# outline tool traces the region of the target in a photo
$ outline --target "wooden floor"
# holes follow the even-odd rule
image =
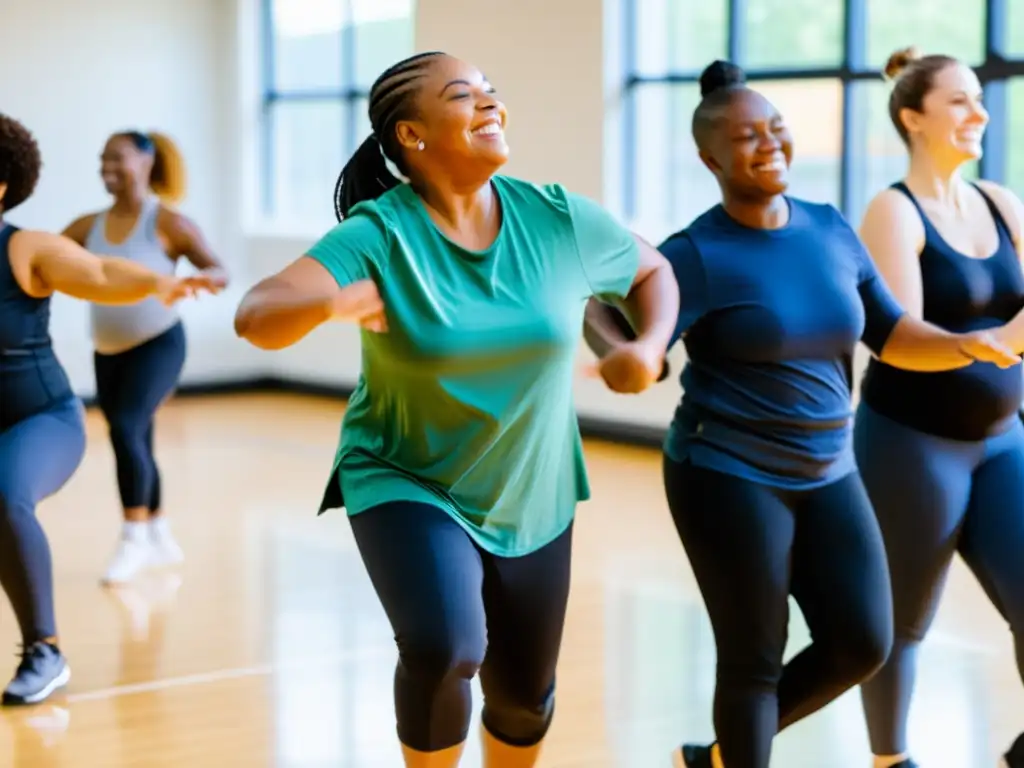
[[[161,413],[157,437],[167,506],[188,559],[179,574],[153,574],[131,589],[104,591],[97,583],[119,529],[113,466],[101,423],[90,414],[90,452],[72,482],[40,510],[53,545],[60,631],[75,674],[66,695],[35,709],[0,711],[0,765],[29,768],[207,767],[396,768],[401,765],[393,734],[392,673],[395,653],[389,628],[361,566],[343,514],[314,517],[334,450],[342,406],[336,402],[281,395],[177,400]],[[587,446],[595,499],[581,507],[576,535],[574,581],[559,680],[559,709],[542,764],[550,768],[668,768],[668,751],[682,739],[709,740],[714,651],[707,618],[663,501],[657,452],[596,443]],[[916,754],[926,768],[978,768],[995,765],[997,755],[1024,724],[1024,702],[1007,631],[959,563],[934,631],[925,648],[911,734]],[[870,763],[858,697],[852,692],[823,712],[778,737],[773,765],[789,768],[866,768]],[[9,668],[16,666],[14,620],[5,604],[0,609],[0,648],[10,648]],[[807,631],[794,610],[791,649],[807,643]],[[463,765],[479,766],[479,751],[473,743]]]

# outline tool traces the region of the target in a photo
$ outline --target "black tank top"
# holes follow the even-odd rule
[[[15,424],[74,396],[67,375],[54,354],[49,333],[50,298],[33,298],[24,292],[15,279],[10,263],[9,244],[17,228],[0,223],[0,432],[5,431]]]
[[[1024,388],[1021,365],[1006,369],[980,361],[954,371],[926,373],[903,371],[872,358],[867,368],[860,395],[867,405],[888,418],[922,432],[958,440],[980,440],[1003,431],[1020,410]],[[921,217],[925,232],[925,244],[920,256],[923,293],[923,319],[950,332],[959,333],[998,327],[1010,320],[1024,307],[1024,276],[1009,228],[993,201],[977,185],[996,223],[999,245],[989,258],[973,258],[954,250],[941,236],[904,183],[891,185],[912,200]]]

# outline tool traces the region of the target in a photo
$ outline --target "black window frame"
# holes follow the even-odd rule
[[[275,57],[274,0],[260,0],[261,79],[260,146],[260,170],[261,208],[263,215],[272,217],[276,214],[273,203],[275,183],[274,130],[274,110],[277,105],[287,102],[339,102],[343,107],[345,127],[340,138],[344,158],[349,156],[356,150],[358,118],[357,108],[369,98],[369,90],[356,83],[357,25],[350,23],[342,25],[338,32],[340,38],[341,60],[340,86],[335,88],[293,89],[279,89],[275,81]],[[346,10],[343,18],[353,19],[352,0],[335,0]]]
[[[747,79],[753,84],[764,81],[834,80],[842,84],[842,101],[839,206],[844,215],[850,216],[853,201],[865,185],[863,168],[855,160],[866,153],[854,119],[860,107],[854,83],[881,80],[881,70],[867,66],[868,0],[845,0],[843,10],[843,49],[840,65],[832,67],[745,68]],[[974,69],[984,89],[985,102],[990,118],[984,141],[984,152],[980,162],[980,177],[999,183],[1005,183],[1008,159],[1007,151],[1009,111],[1006,86],[1013,78],[1024,76],[1024,58],[1013,58],[1009,53],[1009,0],[985,0],[984,58]],[[622,0],[622,19],[624,80],[622,142],[622,211],[628,219],[637,216],[638,123],[637,88],[653,84],[695,84],[699,82],[700,71],[668,71],[659,75],[640,73],[637,63],[637,44],[638,4],[645,0]],[[727,0],[727,57],[733,61],[742,61],[746,50],[744,20],[748,0]]]

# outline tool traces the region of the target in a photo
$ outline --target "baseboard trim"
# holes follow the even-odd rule
[[[270,393],[289,393],[343,400],[347,399],[353,391],[351,387],[318,384],[268,376],[249,379],[199,384],[186,384],[179,387],[176,393],[177,397],[215,396],[237,394]],[[661,448],[666,430],[649,426],[625,423],[615,420],[581,416],[579,422],[581,432],[586,438],[647,447]],[[95,398],[82,398],[88,408],[95,407]]]

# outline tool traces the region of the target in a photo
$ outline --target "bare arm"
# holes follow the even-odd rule
[[[42,298],[57,292],[95,303],[112,304],[130,304],[159,293],[171,292],[178,282],[175,278],[162,276],[127,259],[96,256],[66,237],[43,232],[20,230],[12,238],[10,246],[12,267],[20,287],[29,295]]]
[[[191,219],[177,212],[161,207],[158,220],[158,227],[167,239],[172,257],[185,257],[197,270],[218,279],[220,287],[226,287],[228,280],[228,274],[220,260],[215,256],[200,229]]]
[[[277,274],[263,280],[248,291],[237,309],[234,326],[236,334],[260,349],[278,350],[295,344],[320,325],[330,320],[338,320],[365,323],[367,318],[384,313],[375,284],[370,280],[360,280],[342,288],[324,266],[310,256],[302,256]]]

